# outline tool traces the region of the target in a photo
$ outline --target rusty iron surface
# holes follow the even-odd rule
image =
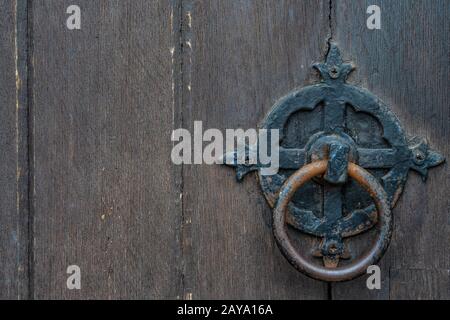
[[[378,213],[378,230],[377,239],[366,254],[344,267],[338,267],[338,262],[344,251],[342,239],[344,222],[345,218],[341,217],[330,225],[329,218],[325,218],[321,223],[327,225],[324,229],[324,241],[321,249],[324,260],[324,266],[319,266],[310,262],[297,252],[290,240],[286,230],[286,214],[289,203],[297,190],[308,181],[314,177],[325,173],[329,165],[328,160],[319,160],[304,166],[294,173],[285,183],[281,189],[277,204],[274,210],[273,227],[274,235],[278,245],[287,259],[296,269],[316,279],[326,281],[342,281],[349,280],[365,272],[367,267],[377,262],[387,248],[392,234],[392,225],[391,212],[386,193],[381,185],[370,173],[353,163],[348,163],[348,174],[360,184],[371,196],[376,206]]]

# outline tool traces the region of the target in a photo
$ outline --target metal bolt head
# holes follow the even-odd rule
[[[331,78],[335,79],[339,77],[339,68],[336,66],[332,66],[329,71],[329,74]]]

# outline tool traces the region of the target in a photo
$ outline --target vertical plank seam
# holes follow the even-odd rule
[[[329,7],[328,22],[329,33],[327,41],[328,47],[330,47],[330,44],[333,39],[334,34],[333,29],[333,0],[329,0],[329,4],[328,2]],[[333,300],[333,284],[328,282],[327,287],[327,295],[326,299],[329,300]]]
[[[333,17],[333,0],[329,0],[329,11],[328,20],[329,34],[328,41],[326,42],[330,43],[333,39],[334,35],[333,24],[332,15]]]
[[[172,0],[171,24],[172,32],[172,41],[173,45],[171,49],[172,57],[172,82],[173,108],[172,131],[183,126],[183,112],[182,108],[183,104],[183,49],[182,40],[183,36],[182,32],[183,24],[183,0]],[[183,298],[185,289],[185,275],[184,270],[185,266],[184,257],[184,238],[183,234],[184,230],[184,202],[183,198],[184,186],[184,179],[183,174],[184,170],[184,166],[182,163],[179,167],[174,165],[175,183],[175,188],[178,198],[174,200],[179,204],[176,206],[178,218],[176,230],[177,252],[176,282],[175,295],[177,299]]]
[[[21,259],[21,232],[22,230],[20,220],[20,191],[19,183],[20,177],[20,173],[19,140],[19,111],[20,103],[19,99],[20,83],[19,65],[18,30],[19,18],[18,5],[17,0],[14,3],[14,45],[15,77],[15,125],[15,135],[16,157],[16,212],[18,216],[16,220],[16,229],[18,233],[18,243],[16,244],[17,266],[18,270],[17,271],[18,274],[15,279],[17,288],[16,289],[17,299],[20,299],[21,291],[20,281],[21,281],[20,271]]]
[[[179,16],[178,18],[179,30],[178,36],[179,64],[179,84],[180,86],[178,91],[179,97],[179,107],[180,127],[183,127],[184,124],[183,105],[184,96],[183,91],[184,77],[183,68],[184,68],[183,63],[184,50],[183,43],[183,23],[184,5],[183,0],[179,0],[179,8],[178,12]],[[180,202],[181,210],[180,233],[180,240],[181,259],[180,263],[181,273],[181,289],[180,296],[183,300],[186,286],[185,263],[184,236],[185,206],[184,205],[184,164],[181,164],[180,175]]]
[[[21,248],[20,241],[21,243],[20,210],[20,191],[19,182],[20,178],[19,149],[19,111],[20,103],[19,99],[20,83],[19,65],[18,30],[18,22],[19,24],[18,13],[17,0],[14,3],[14,49],[15,71],[15,90],[16,88],[15,97],[15,112],[15,120],[16,124],[15,129],[16,162],[16,212],[19,215],[16,220],[16,227],[18,234],[18,243],[16,244],[17,256],[18,268],[20,268],[21,260]],[[17,298],[20,299],[21,290],[20,285],[20,273],[19,269],[17,269],[18,275],[15,280],[17,286],[16,290]]]
[[[191,111],[191,76],[192,54],[191,30],[192,26],[192,4],[183,0],[179,0],[180,4],[179,16],[179,55],[180,59],[179,64],[180,80],[179,97],[180,127],[184,129],[184,108]],[[181,298],[185,300],[191,300],[193,296],[190,290],[190,276],[188,273],[189,268],[192,264],[191,235],[191,212],[186,210],[185,202],[184,173],[184,165],[181,165],[181,174],[180,197],[181,206],[180,243],[180,247],[182,259],[181,266],[181,283],[182,291]]]
[[[27,51],[26,55],[27,77],[27,160],[28,173],[27,180],[27,199],[28,221],[28,298],[33,300],[35,296],[34,287],[35,266],[34,263],[34,214],[35,210],[34,205],[34,195],[35,191],[34,184],[34,171],[35,167],[34,154],[34,109],[33,105],[34,99],[34,74],[33,55],[34,51],[33,14],[33,10],[32,0],[27,0],[26,5],[26,19],[27,23],[26,38],[26,47]]]
[[[17,219],[16,230],[18,235],[16,247],[17,251],[17,269],[16,288],[17,299],[29,298],[31,294],[30,289],[30,263],[29,256],[31,248],[29,244],[30,234],[29,213],[29,178],[28,145],[28,120],[29,116],[28,109],[28,42],[28,2],[18,1],[14,1],[14,46],[16,103],[15,108],[15,120],[16,174],[16,209]]]
[[[188,38],[191,26],[189,21],[185,24],[186,15],[189,14],[189,10],[185,7],[187,6],[184,0],[179,0],[180,2],[179,40],[180,58],[180,88],[179,92],[180,96],[180,114],[181,122],[180,127],[184,128],[184,116],[183,109],[186,103],[189,108],[190,95],[185,91],[186,89],[190,90],[190,67],[191,59],[190,52],[188,53],[190,43]],[[189,290],[189,282],[188,270],[192,253],[189,249],[190,243],[190,230],[188,224],[188,220],[190,220],[189,214],[187,213],[184,198],[185,193],[184,186],[184,164],[181,167],[181,186],[180,193],[182,216],[180,229],[181,243],[181,251],[182,259],[181,272],[182,288],[181,299],[186,300],[192,299],[192,294]],[[189,62],[185,64],[185,58]],[[186,80],[189,84],[185,84]]]

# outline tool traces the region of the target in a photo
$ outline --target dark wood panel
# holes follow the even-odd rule
[[[328,286],[297,273],[280,254],[267,223],[271,213],[252,175],[236,184],[233,170],[219,166],[172,166],[170,159],[172,129],[182,125],[191,130],[194,120],[202,120],[205,128],[255,128],[276,100],[296,86],[303,86],[318,78],[309,66],[324,54],[330,25],[345,57],[354,61],[358,68],[350,80],[368,88],[391,106],[408,133],[422,136],[449,159],[448,31],[449,1],[377,1],[382,10],[382,30],[369,31],[366,27],[368,1],[333,0],[329,1],[299,0],[268,1],[147,1],[143,0],[77,1],[82,10],[82,31],[70,31],[65,28],[66,8],[73,2],[48,0],[35,2],[0,0],[0,119],[0,147],[2,151],[0,166],[0,298],[260,298],[325,299],[331,294],[332,299],[450,299],[449,269],[450,201],[447,195],[450,184],[448,164],[432,170],[426,185],[416,173],[411,173],[403,195],[394,211],[395,229],[390,249],[382,261],[382,291],[366,289],[365,278]],[[83,290],[66,290],[66,267],[72,264],[81,266]],[[28,84],[27,51],[30,55],[31,88]],[[28,140],[28,98],[31,102],[30,135]],[[31,186],[32,204],[29,221],[28,182]],[[356,238],[355,248],[361,248],[363,240]],[[28,160],[33,174],[28,181]],[[27,14],[32,26],[28,34]],[[180,35],[180,10],[183,24]]]
[[[177,185],[177,172],[170,160],[171,143],[170,138],[174,123],[173,57],[174,37],[172,27],[177,11],[170,1],[129,0],[125,1],[76,1],[81,8],[82,19],[81,30],[69,31],[65,25],[67,8],[73,1],[49,1],[33,1],[33,95],[34,159],[34,298],[177,298],[181,281],[179,268],[181,264],[178,237],[181,215]],[[73,264],[81,268],[81,290],[66,289],[67,267]]]
[[[432,269],[428,270],[422,269],[399,269],[395,270],[391,270],[390,281],[390,299],[403,299],[438,300],[448,300],[450,292],[450,274],[448,269]]]
[[[232,129],[239,128],[256,128],[275,101],[296,87],[305,85],[316,76],[310,66],[324,54],[328,32],[329,1],[183,1],[183,125],[192,130],[194,120],[203,121],[204,128]],[[236,182],[233,169],[220,166],[184,166],[183,200],[184,216],[183,240],[185,260],[185,298],[201,299],[205,298],[322,299],[327,297],[327,285],[310,279],[294,270],[282,256],[275,243],[266,218],[271,214],[254,176],[250,175],[240,184]]]
[[[367,88],[388,104],[397,115],[407,133],[427,138],[432,148],[436,149],[449,159],[450,151],[448,139],[450,118],[449,106],[448,19],[449,1],[380,1],[375,2],[381,9],[381,30],[368,30],[366,26],[367,8],[374,1],[333,1],[333,34],[343,51],[346,58],[355,62],[357,68],[350,80]],[[353,282],[333,285],[332,298],[389,298],[389,291],[386,286],[393,287],[394,283],[389,284],[389,269],[424,269],[419,273],[426,278],[426,273],[441,272],[432,270],[450,269],[448,243],[450,228],[448,190],[450,183],[448,164],[430,170],[428,179],[425,184],[417,173],[411,172],[402,197],[393,212],[395,228],[390,248],[381,263],[384,281],[383,289],[379,291],[369,291],[365,285],[365,278]],[[414,287],[414,277],[402,277],[406,287]],[[404,291],[397,289],[391,298],[405,298]],[[408,298],[421,298],[418,290],[412,290]],[[448,287],[448,277],[441,280],[445,283]],[[450,297],[447,291],[443,296]],[[430,286],[438,283],[429,282]],[[399,280],[391,278],[391,282]]]
[[[0,197],[0,299],[22,299],[28,297],[28,207],[27,184],[28,173],[27,164],[27,104],[26,39],[27,26],[26,21],[26,5],[22,2],[2,0],[0,4],[0,115],[1,122],[0,131],[0,184],[1,188]]]

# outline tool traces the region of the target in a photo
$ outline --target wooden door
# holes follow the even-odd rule
[[[381,261],[382,281],[381,290],[367,290],[365,276],[346,283],[329,284],[305,277],[289,265],[277,248],[267,221],[270,211],[253,176],[238,184],[231,169],[216,165],[174,165],[171,160],[172,131],[181,127],[192,130],[194,121],[202,121],[205,128],[255,128],[276,101],[292,89],[315,82],[319,76],[310,66],[324,57],[329,39],[338,42],[345,59],[354,61],[358,68],[350,80],[372,91],[392,108],[407,132],[427,138],[432,146],[449,159],[449,120],[448,1],[263,0],[113,0],[41,1],[0,0],[0,187],[0,297],[8,299],[352,299],[449,299],[450,294],[448,242],[450,238],[448,190],[450,182],[447,163],[430,171],[427,183],[411,172],[403,195],[393,212],[395,227],[390,247]],[[366,8],[374,3],[381,8],[381,30],[368,30]],[[75,3],[81,10],[81,30],[68,30],[66,9]],[[70,264],[81,269],[81,290],[69,290],[66,283]]]

